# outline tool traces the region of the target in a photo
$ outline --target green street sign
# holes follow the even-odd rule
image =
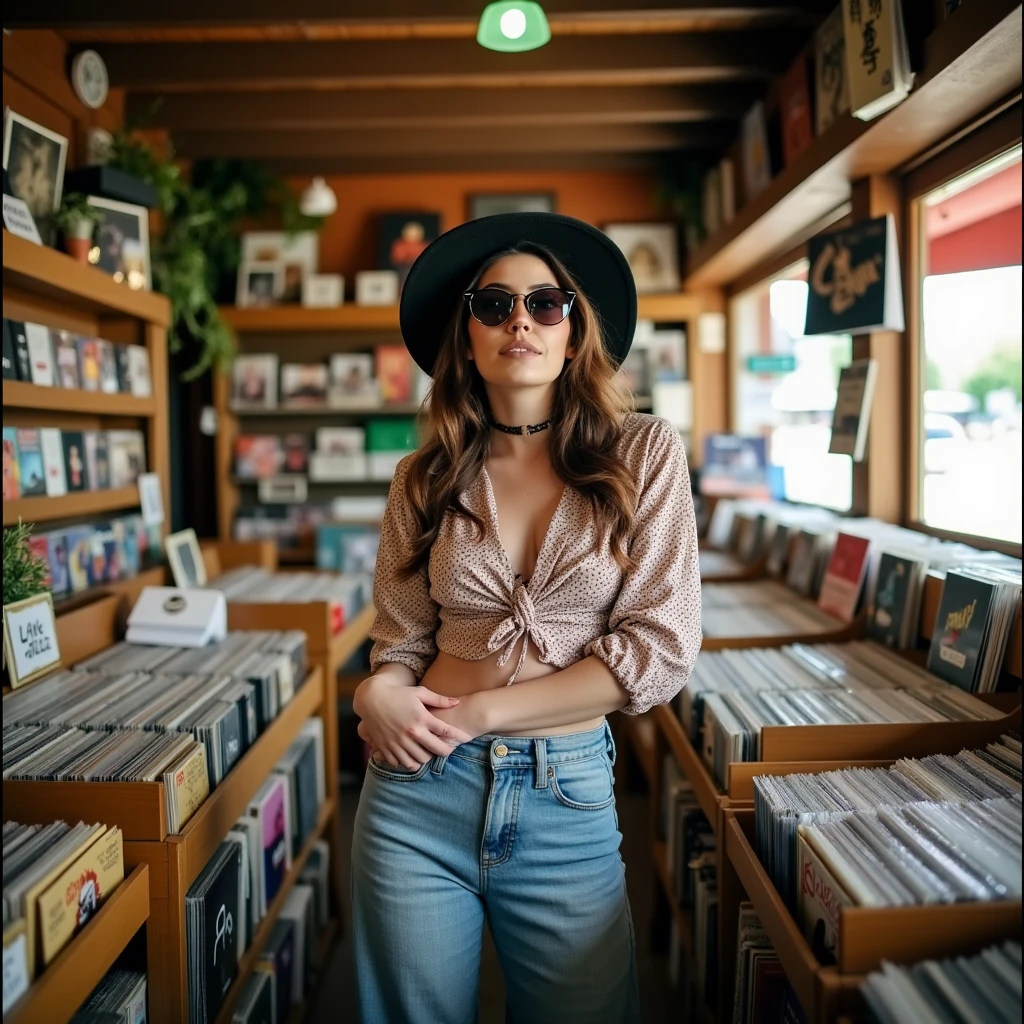
[[[790,353],[780,355],[756,355],[747,357],[747,368],[750,373],[775,373],[779,374],[793,372],[796,368],[796,357]]]

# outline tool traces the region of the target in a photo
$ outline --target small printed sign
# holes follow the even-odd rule
[[[141,512],[145,525],[158,525],[164,523],[165,515],[161,483],[159,475],[155,473],[142,473],[138,478]]]
[[[43,245],[42,240],[30,210],[25,201],[4,193],[3,198],[3,224],[12,233],[28,240],[38,245]]]
[[[35,679],[60,666],[61,661],[51,594],[47,592],[4,607],[4,644],[12,689],[16,688]]]
[[[781,374],[796,371],[796,357],[792,354],[779,354],[777,355],[752,355],[747,358],[747,368],[750,373]]]

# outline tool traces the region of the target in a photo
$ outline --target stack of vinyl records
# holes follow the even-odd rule
[[[276,994],[274,986],[274,977],[272,973],[257,967],[245,981],[240,998],[232,1017],[232,1024],[264,1024],[276,1021]]]
[[[988,693],[996,690],[1013,622],[1020,615],[1022,580],[1020,569],[979,568],[948,571],[944,584],[941,601],[928,658],[928,669],[943,679],[970,692]]]
[[[244,911],[244,883],[241,845],[224,841],[186,894],[185,905],[187,938],[190,1021],[194,1024],[205,1024],[213,1020],[234,979],[239,959],[245,948],[245,928],[239,917]]]
[[[350,574],[331,572],[297,572],[279,573],[253,566],[243,566],[223,573],[208,583],[206,588],[221,590],[229,602],[284,603],[323,601],[335,603],[341,607],[346,621],[358,613],[372,598],[372,576],[364,573]]]
[[[757,853],[771,879],[792,910],[798,904],[797,835],[799,825],[816,823],[818,816],[930,801],[985,800],[1013,796],[1021,792],[1021,744],[1017,737],[1006,735],[985,748],[953,755],[932,755],[918,759],[900,759],[890,768],[854,768],[810,775],[757,776],[753,779]]]
[[[5,821],[2,837],[4,957],[5,968],[3,1001],[5,1008],[22,995],[27,986],[83,928],[124,878],[122,831],[102,825],[59,821],[46,825],[27,825]]]
[[[327,925],[330,917],[329,898],[329,881],[330,849],[327,840],[319,839],[315,841],[299,877],[299,882],[310,886],[313,891],[314,928],[319,935]]]
[[[876,644],[859,641],[841,644],[796,644],[774,649],[753,648],[700,653],[690,680],[677,699],[678,713],[685,730],[722,788],[727,785],[727,767],[732,762],[761,760],[761,728],[770,725],[812,725],[995,720],[1003,714]]]
[[[274,769],[275,774],[282,776],[287,783],[291,826],[290,842],[293,856],[297,856],[307,840],[315,830],[319,809],[325,798],[325,785],[323,723],[320,718],[310,718],[302,725],[299,736],[295,739],[284,756]]]
[[[72,1019],[71,1024],[138,1024],[146,1020],[147,1000],[147,977],[144,972],[119,969],[114,969],[107,973],[85,1003]]]
[[[755,844],[759,858],[823,962],[833,962],[841,939],[837,927],[839,906],[888,906],[1021,899],[1021,746],[1019,738],[1007,735],[981,750],[901,760],[889,769],[850,769],[811,775],[755,776]]]
[[[291,698],[306,674],[305,634],[298,632],[232,632],[223,642],[196,650],[120,643],[75,667],[8,696],[4,701],[3,778],[72,781],[164,781],[169,832],[177,832]]]
[[[682,908],[692,909],[694,901],[694,871],[709,863],[713,864],[717,844],[714,830],[701,809],[690,780],[682,773],[674,756],[670,754],[664,759],[660,831],[666,842],[666,858],[671,886],[671,895]]]
[[[783,967],[752,904],[743,901],[739,906],[735,976],[736,981],[732,1020],[733,1024],[764,1024],[786,1020],[785,1009],[790,990]]]
[[[983,1021],[987,1024],[1020,1024],[1022,1009],[1022,950],[1019,942],[1006,942],[973,956],[920,963],[908,968],[885,963],[880,971],[870,973],[861,988],[872,1021],[878,1024],[903,1024],[909,1020],[919,1024],[946,1024],[953,1021]]]
[[[729,583],[705,584],[702,588],[701,618],[704,635],[708,637],[735,636],[765,637],[819,632],[836,629],[839,624],[835,618],[810,604],[795,591],[773,580],[748,583]]]

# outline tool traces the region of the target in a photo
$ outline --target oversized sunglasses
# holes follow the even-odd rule
[[[517,298],[522,297],[529,315],[536,323],[546,326],[558,325],[569,315],[576,293],[558,288],[541,288],[526,294],[511,294],[502,289],[487,287],[478,291],[464,293],[471,315],[480,323],[489,327],[496,327],[507,321],[511,315]]]

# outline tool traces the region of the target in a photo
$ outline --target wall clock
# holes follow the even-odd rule
[[[71,66],[71,81],[75,92],[82,103],[93,109],[101,107],[107,98],[109,90],[109,80],[106,66],[101,56],[95,50],[85,50],[75,56]]]

